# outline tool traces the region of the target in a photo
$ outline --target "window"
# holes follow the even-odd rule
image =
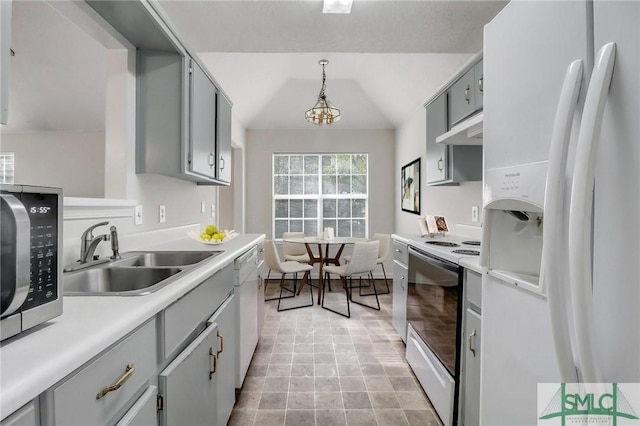
[[[337,237],[366,237],[367,232],[368,170],[368,154],[273,154],[273,238],[281,238],[284,231],[303,232],[308,236],[316,236],[318,232],[326,227],[333,227]]]
[[[5,184],[14,184],[14,177],[15,157],[14,153],[0,153],[0,183]]]

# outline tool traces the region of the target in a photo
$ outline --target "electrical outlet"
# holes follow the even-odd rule
[[[211,207],[211,217],[215,217],[215,205],[212,204]]]
[[[159,205],[159,221],[160,223],[164,223],[166,220],[166,206],[164,205]]]
[[[204,200],[202,200],[201,203],[201,213],[203,213],[203,215],[206,211],[206,204]]]
[[[471,220],[472,222],[477,223],[479,220],[479,210],[478,206],[472,206],[471,213]]]
[[[134,215],[135,225],[142,225],[143,223],[143,218],[142,205],[136,205]]]

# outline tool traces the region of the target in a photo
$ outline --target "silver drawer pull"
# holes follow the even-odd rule
[[[103,389],[97,394],[96,399],[101,399],[109,393],[118,390],[133,374],[135,370],[134,364],[133,362],[128,364],[123,375],[113,384]]]
[[[475,358],[476,354],[476,350],[474,346],[474,341],[475,341],[474,337],[476,336],[476,329],[473,329],[472,333],[470,333],[468,341],[468,346],[469,350]]]

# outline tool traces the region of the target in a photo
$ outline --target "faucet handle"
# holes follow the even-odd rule
[[[93,238],[93,230],[98,227],[101,226],[105,226],[109,224],[109,223],[110,222],[106,221],[105,222],[101,222],[93,225],[89,227],[83,232],[82,237],[83,240],[89,238],[89,239]]]

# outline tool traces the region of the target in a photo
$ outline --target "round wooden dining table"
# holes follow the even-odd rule
[[[306,249],[309,256],[311,265],[319,263],[318,296],[318,306],[321,303],[323,275],[323,266],[332,264],[335,265],[340,265],[340,257],[346,245],[358,242],[365,242],[369,240],[365,238],[349,237],[335,237],[330,239],[317,237],[306,237],[302,238],[287,238],[282,240],[286,242],[291,243],[305,244]],[[337,250],[332,256],[330,246],[337,247]],[[317,256],[314,251],[313,246],[317,246]]]

